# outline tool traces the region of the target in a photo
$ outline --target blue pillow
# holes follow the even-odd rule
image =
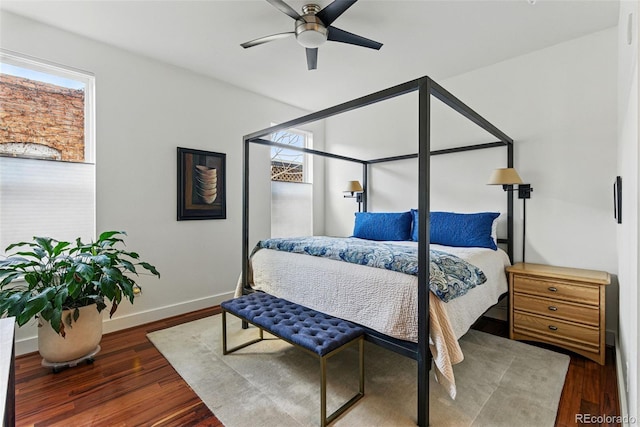
[[[430,243],[459,247],[481,247],[496,250],[497,246],[492,236],[492,229],[493,221],[501,214],[493,212],[474,213],[470,214],[446,212],[431,212],[430,217]],[[418,241],[418,211],[414,209],[411,210],[413,221],[412,240]]]
[[[410,240],[411,236],[411,229],[412,217],[411,212],[407,212],[389,213],[359,212],[355,214],[355,223],[353,237],[371,240],[386,241],[397,241]]]
[[[418,210],[416,209],[411,209],[412,221],[412,229],[411,240],[418,242]]]

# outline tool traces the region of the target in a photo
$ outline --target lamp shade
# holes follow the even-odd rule
[[[358,192],[363,192],[363,189],[359,181],[348,181],[346,188],[344,191],[347,192],[353,192],[351,193]]]
[[[487,184],[490,185],[504,185],[523,184],[523,182],[516,170],[513,168],[500,168],[494,170],[491,175]]]

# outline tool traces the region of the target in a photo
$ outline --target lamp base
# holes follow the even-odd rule
[[[530,184],[519,184],[518,187],[518,198],[523,199],[527,199],[531,198],[531,193],[533,190]]]

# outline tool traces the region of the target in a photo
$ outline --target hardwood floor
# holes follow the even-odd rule
[[[55,374],[40,366],[41,358],[37,353],[18,357],[16,361],[16,426],[23,426],[194,426],[223,426],[146,337],[147,333],[219,313],[219,307],[196,312],[105,335],[101,343],[102,351],[97,355],[94,364],[82,364]]]
[[[223,426],[220,422],[147,339],[146,333],[205,317],[220,312],[216,307],[105,335],[101,343],[102,349],[93,364],[84,364],[55,374],[40,366],[41,359],[37,353],[18,357],[16,361],[16,426]],[[614,350],[608,347],[606,366],[602,366],[573,354],[560,402],[556,426],[577,426],[575,414],[606,415],[619,415]],[[506,323],[482,317],[473,328],[497,335],[507,336]]]

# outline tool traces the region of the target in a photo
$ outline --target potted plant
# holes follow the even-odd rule
[[[77,238],[75,244],[46,237],[34,237],[32,242],[15,243],[6,248],[7,258],[0,260],[0,315],[14,316],[18,325],[22,326],[32,319],[38,318],[38,346],[44,362],[62,363],[82,358],[96,353],[102,334],[102,312],[111,302],[110,317],[114,314],[123,299],[127,299],[132,303],[140,288],[134,279],[140,267],[159,277],[159,273],[153,265],[142,261],[137,253],[124,250],[123,232],[108,231],[101,234],[96,242],[86,243]]]

